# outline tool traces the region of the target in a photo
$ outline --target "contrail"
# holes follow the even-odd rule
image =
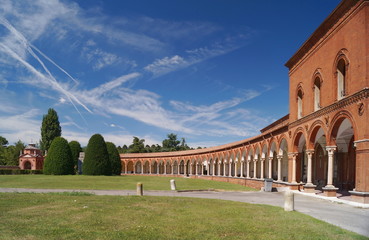
[[[55,87],[68,98],[68,99],[85,122],[87,124],[86,120],[84,118],[73,101],[74,100],[90,113],[93,112],[77,98],[72,94],[62,87],[60,85],[55,78],[48,69],[43,62],[35,53],[32,49],[33,48],[50,62],[64,73],[70,78],[78,85],[78,81],[76,80],[68,73],[62,68],[43,53],[39,49],[34,46],[16,29],[4,18],[0,18],[0,23],[7,28],[10,32],[16,36],[19,41],[23,44],[26,49],[40,64],[49,76],[51,78],[47,78],[33,67],[32,65],[25,61],[17,54],[4,44],[0,43],[5,51],[11,54],[11,56],[19,61],[26,67],[37,75],[39,75],[50,82]]]

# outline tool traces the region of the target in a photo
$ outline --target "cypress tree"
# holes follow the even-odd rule
[[[85,175],[111,175],[112,173],[111,166],[107,149],[106,144],[103,137],[99,134],[94,134],[90,139],[86,148],[84,161],[82,167],[82,173]]]
[[[74,167],[71,150],[68,144],[67,140],[61,137],[56,137],[52,142],[47,155],[45,159],[44,166],[44,174],[63,175],[74,174]]]
[[[74,164],[74,168],[76,171],[78,167],[78,163],[79,153],[83,151],[82,150],[80,143],[77,141],[71,141],[70,143],[69,141],[69,145],[72,153],[72,156]]]
[[[60,122],[59,122],[57,113],[54,109],[50,108],[49,108],[47,114],[43,116],[43,119],[41,129],[41,149],[45,151],[46,150],[48,150],[54,138],[62,136],[61,135],[61,131]]]
[[[109,159],[111,164],[112,172],[113,175],[120,175],[121,173],[121,167],[122,169],[119,153],[114,143],[108,142],[106,142],[107,150],[109,155]]]

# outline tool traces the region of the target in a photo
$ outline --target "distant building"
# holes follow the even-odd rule
[[[42,170],[43,168],[44,160],[44,156],[42,155],[42,151],[33,144],[29,144],[23,151],[19,157],[19,168],[22,169],[38,170]]]
[[[296,52],[285,65],[289,68],[289,113],[263,129],[259,135],[239,141],[209,148],[177,152],[120,154],[123,174],[167,174],[187,176],[236,183],[256,188],[262,187],[266,178],[273,178],[273,187],[285,187],[313,194],[322,192],[329,197],[336,197],[338,192],[351,195],[354,200],[369,204],[369,43],[369,0],[343,0]]]
[[[84,152],[80,152],[79,154],[78,163],[78,174],[82,174],[82,167],[85,155],[85,154]]]

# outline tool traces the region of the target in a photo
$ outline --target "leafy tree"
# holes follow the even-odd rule
[[[5,138],[1,136],[0,137],[0,145],[4,147],[7,145],[8,145],[8,140]]]
[[[119,153],[114,143],[108,142],[106,142],[107,150],[109,155],[109,159],[111,164],[112,172],[113,175],[120,175],[122,167],[120,158]]]
[[[133,137],[133,142],[129,147],[128,152],[131,153],[142,153],[146,152],[145,145],[144,146],[145,139],[140,139],[137,137]]]
[[[181,151],[185,150],[189,150],[190,148],[186,143],[185,138],[182,138],[181,141],[181,143],[179,147],[176,148]]]
[[[84,161],[82,167],[82,173],[85,175],[111,175],[112,171],[111,164],[109,160],[109,156],[106,144],[103,137],[99,134],[94,134],[90,139],[86,148]]]
[[[57,113],[54,109],[50,108],[49,108],[47,114],[43,116],[43,119],[41,129],[41,149],[44,150],[48,150],[54,138],[62,136],[61,135],[61,131],[60,122],[59,122]]]
[[[171,133],[167,135],[167,139],[164,139],[162,142],[163,147],[163,151],[175,151],[179,150],[180,145],[181,141],[177,140],[177,135],[173,133]]]
[[[68,142],[64,138],[60,137],[56,137],[52,142],[47,155],[45,159],[43,172],[46,174],[59,175],[63,175],[74,174],[74,166],[71,149],[70,148]]]
[[[19,140],[13,145],[11,145],[6,147],[0,146],[0,165],[17,166],[19,165],[19,156],[21,151],[25,148],[25,144],[21,141]]]
[[[80,143],[77,141],[71,141],[70,143],[69,141],[69,146],[71,150],[74,166],[75,171],[76,171],[78,167],[78,163],[79,153],[83,151],[82,150]]]

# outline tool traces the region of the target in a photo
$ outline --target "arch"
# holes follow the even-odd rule
[[[326,129],[325,124],[320,120],[316,120],[311,126],[309,131],[310,133],[309,137],[306,139],[308,139],[307,146],[308,149],[313,149],[315,144],[315,140],[317,136],[319,129],[323,129],[321,130],[323,131],[325,136],[327,136],[327,134],[328,130]]]
[[[348,95],[347,86],[349,71],[349,61],[348,56],[347,58],[348,53],[347,49],[341,49],[337,54],[334,62],[333,71],[336,80],[337,92],[337,100],[339,100],[343,98]]]
[[[321,102],[321,89],[323,81],[322,74],[321,76],[320,69],[317,69],[314,74],[313,77],[313,85],[314,101],[314,111],[320,110],[322,105]]]
[[[158,168],[158,164],[156,160],[154,162],[153,160],[152,169],[152,173],[157,174],[159,174]]]
[[[336,144],[335,140],[338,134],[339,127],[342,122],[347,118],[350,122],[353,128],[354,133],[358,133],[357,126],[352,115],[349,111],[343,110],[336,114],[332,119],[331,124],[330,123],[331,128],[329,131],[329,143],[330,145],[334,145]],[[357,134],[354,134],[355,138],[354,140],[357,140]]]
[[[297,97],[297,118],[299,119],[303,117],[303,96],[304,94],[302,88],[298,89],[296,97]]]
[[[288,143],[285,137],[281,138],[279,144],[278,157],[281,159],[277,161],[280,161],[280,171],[278,179],[280,181],[287,182],[288,180],[289,175],[288,166]]]
[[[177,174],[175,175],[179,174],[178,169],[178,162],[179,161],[175,160],[173,162],[173,170],[172,174]]]
[[[127,166],[127,173],[134,173],[134,165],[133,161],[128,161]]]
[[[143,168],[143,173],[145,174],[149,174],[150,172],[150,163],[147,159],[144,163]]]
[[[24,163],[24,169],[30,169],[28,170],[32,169],[32,163],[30,161],[26,160]]]
[[[345,117],[341,117],[335,120],[333,129],[332,138],[334,138],[336,143],[335,162],[336,167],[334,168],[335,172],[335,176],[333,180],[333,184],[341,190],[345,191],[354,190],[356,183],[355,184],[356,168],[356,152],[354,147],[354,143],[356,136],[354,128],[350,118]]]
[[[166,167],[165,168],[165,174],[171,174],[172,173],[171,170],[172,172],[171,168],[171,164],[170,160],[166,160],[165,163]]]
[[[137,174],[142,174],[142,165],[141,161],[137,161],[135,164],[134,173]]]

